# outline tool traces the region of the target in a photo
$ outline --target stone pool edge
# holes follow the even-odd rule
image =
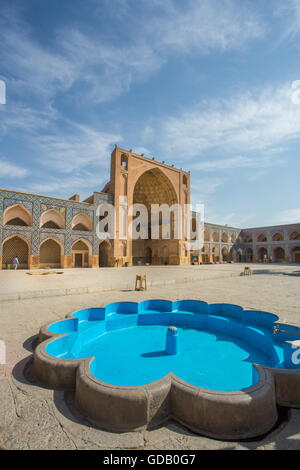
[[[300,407],[300,370],[275,369],[254,364],[259,376],[258,382],[249,388],[233,392],[212,391],[186,383],[171,373],[159,380],[143,386],[115,386],[102,382],[91,374],[89,366],[93,358],[69,359],[60,359],[50,355],[46,351],[47,345],[58,338],[68,335],[49,332],[49,326],[56,322],[52,321],[40,329],[39,343],[34,353],[34,371],[39,380],[51,388],[73,391],[75,395],[75,402],[91,423],[112,432],[122,432],[137,431],[157,427],[172,419],[197,433],[222,440],[247,439],[266,434],[275,424],[278,417],[276,404],[291,407]],[[71,321],[75,318],[71,314],[64,318]],[[286,325],[281,321],[279,325]]]

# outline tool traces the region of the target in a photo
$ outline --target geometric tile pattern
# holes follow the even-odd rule
[[[21,200],[19,199],[13,199],[5,198],[4,201],[4,211],[6,208],[16,204],[20,204],[27,208],[32,214],[33,202]]]

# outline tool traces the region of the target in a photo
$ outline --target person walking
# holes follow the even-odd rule
[[[16,255],[13,259],[12,263],[13,265],[14,270],[17,270],[18,266],[20,263],[20,262],[17,256]]]

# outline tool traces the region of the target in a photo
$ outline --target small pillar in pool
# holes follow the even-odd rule
[[[170,355],[176,355],[178,352],[178,332],[176,327],[172,326],[168,328],[166,336],[166,353]]]

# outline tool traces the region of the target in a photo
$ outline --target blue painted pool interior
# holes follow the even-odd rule
[[[287,333],[273,333],[274,322],[278,322],[278,317],[271,313],[244,309],[240,306],[229,304],[211,304],[195,300],[185,300],[174,302],[163,300],[147,300],[138,303],[132,302],[122,302],[112,303],[102,308],[93,308],[77,311],[72,318],[50,324],[49,331],[64,335],[49,343],[46,348],[47,353],[56,357],[68,359],[95,357],[90,366],[91,373],[101,381],[116,385],[129,386],[144,385],[159,379],[172,372],[183,380],[203,388],[228,391],[246,388],[256,383],[259,377],[253,363],[271,367],[291,369],[300,367],[291,362],[292,346],[285,341],[294,341],[298,337]],[[166,352],[166,335],[169,326],[175,326],[178,330],[178,353],[172,356]],[[300,329],[294,326],[289,326],[287,330],[300,333]],[[286,325],[281,329],[287,329]]]

